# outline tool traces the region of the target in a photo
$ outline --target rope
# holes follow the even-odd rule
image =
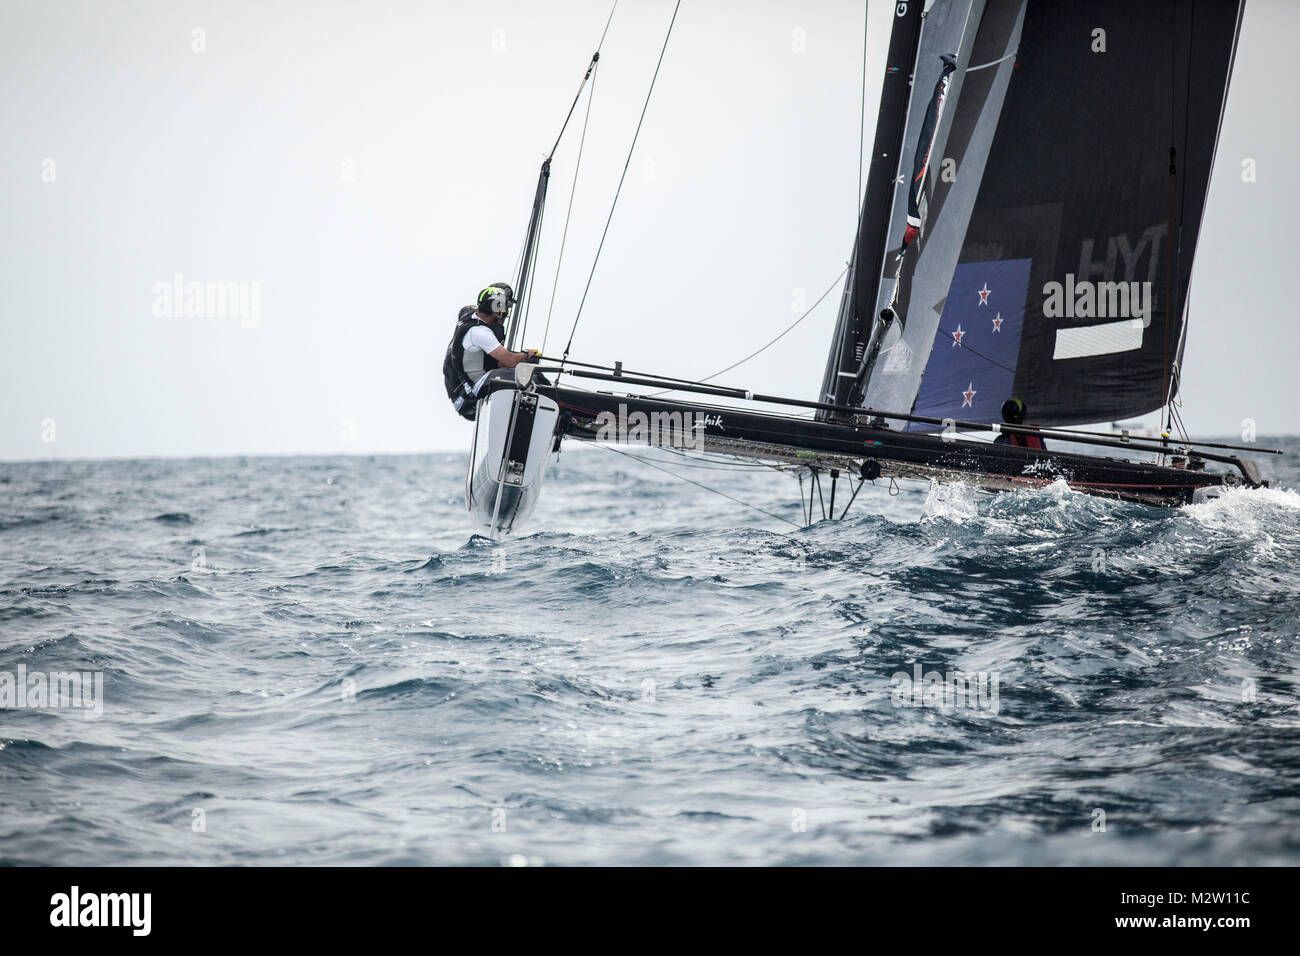
[[[577,327],[609,228],[644,119],[680,6],[681,0],[677,0],[646,98],[625,163],[589,275],[565,348],[563,357],[567,359]]]

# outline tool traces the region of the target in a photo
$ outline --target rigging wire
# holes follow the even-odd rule
[[[972,354],[1002,369],[1014,374],[1015,369],[1007,366],[987,356],[975,349],[958,340],[954,334],[940,327],[937,331],[951,339],[956,345],[965,349]]]
[[[567,359],[577,327],[591,284],[618,200],[642,126],[680,6],[682,0],[677,0],[673,13],[640,116],[599,244],[592,265],[584,291],[577,310],[563,357]]]
[[[764,466],[751,463],[738,461],[733,464],[715,463],[713,459],[702,461],[692,460],[692,456],[685,454],[678,454],[679,458],[684,459],[675,463],[677,467],[693,468],[697,470],[705,470],[736,473],[753,473],[758,470],[767,470]],[[649,446],[659,448],[663,451],[670,450],[661,446]]]
[[[576,159],[573,179],[555,271],[541,350],[545,353],[562,262],[578,179],[596,83],[596,76],[593,75]]]
[[[1177,31],[1177,14],[1172,0],[1169,5],[1170,40],[1170,90],[1169,117],[1170,129],[1169,162],[1167,182],[1167,245],[1165,321],[1163,330],[1162,381],[1162,391],[1165,403],[1162,431],[1167,432],[1172,431],[1172,411],[1169,403],[1171,387],[1170,352],[1170,333],[1175,314],[1174,302],[1175,226],[1176,153],[1177,59],[1178,50]]]
[[[1171,219],[1168,238],[1170,252],[1168,268],[1172,274],[1181,276],[1181,256],[1182,218],[1186,205],[1187,175],[1182,175],[1179,187],[1179,220],[1177,224],[1177,236],[1175,240],[1175,224]],[[1189,41],[1184,91],[1183,145],[1186,152],[1190,122],[1192,54],[1191,48],[1195,35],[1195,6],[1189,10],[1188,36]],[[1170,376],[1167,395],[1172,417],[1180,418],[1175,411],[1175,392],[1181,388],[1181,353],[1176,342],[1174,347],[1177,354],[1171,359]],[[1190,288],[1184,288],[1184,309],[1177,313],[1181,322],[1179,342],[1184,341],[1186,324],[1189,320]],[[1173,323],[1172,301],[1167,322]],[[1180,419],[1177,426],[1186,438]],[[1224,108],[1220,103],[1220,115]]]
[[[1170,406],[1170,411],[1173,422],[1177,429],[1181,444],[1190,444],[1186,429],[1183,422],[1180,409],[1182,404],[1180,400],[1172,400]]]
[[[859,236],[861,231],[862,210],[864,205],[862,189],[862,170],[863,164],[866,103],[867,63],[869,12],[869,4],[863,3],[864,15],[861,96],[859,115],[859,145],[857,191],[855,199],[859,209]]]
[[[601,444],[597,446],[612,452],[637,461],[680,480],[719,495],[741,505],[791,525],[797,528],[803,528],[798,523],[716,489],[673,472],[656,464],[641,456],[628,453],[609,445]]]
[[[858,280],[857,269],[865,208],[865,200],[862,187],[862,174],[864,157],[868,41],[869,17],[869,4],[864,4],[863,44],[862,55],[862,80],[860,93],[859,124],[859,151],[857,169],[857,192],[855,199],[858,210],[852,257],[845,270],[850,274],[842,298],[841,311],[852,310],[855,288]],[[842,369],[845,339],[851,334],[847,323],[841,331],[838,320],[831,340],[837,370]],[[821,397],[834,399],[834,395],[829,393]]]
[[[517,255],[515,264],[509,275],[512,277],[519,275],[523,260],[524,254],[527,244],[527,231],[526,229],[520,245],[519,251]]]
[[[607,22],[603,30],[599,41],[596,48],[597,54],[603,47],[603,43],[608,33],[615,12],[618,4],[618,0],[614,0]]]
[[[666,445],[655,445],[660,450],[686,460],[678,464],[685,467],[713,468],[717,470],[749,471],[758,470],[766,470],[773,466],[769,463],[761,462],[757,460],[747,460],[736,458],[728,458],[708,457],[708,453],[693,455],[681,449]]]
[[[535,234],[531,227],[527,230],[516,262],[514,274],[518,274],[525,290],[524,301],[520,303],[519,318],[523,321],[519,330],[521,338],[526,332],[532,297],[532,279],[535,274],[538,260],[534,258],[530,261],[527,276],[521,274],[525,252],[529,250],[529,238],[534,237],[530,255],[535,254],[540,245],[541,227],[544,214],[544,186],[539,184],[542,205],[534,207],[537,229]],[[598,64],[601,50],[619,1],[614,0],[602,34],[555,141],[542,164],[542,184],[549,178],[549,167],[589,80],[594,84],[593,76]],[[586,123],[584,119],[583,139],[585,143]],[[586,114],[589,119],[590,112],[590,97]],[[567,236],[568,219],[566,215],[565,231]],[[513,329],[509,340],[514,341]],[[581,145],[579,151],[579,164],[581,156]],[[576,190],[576,168],[574,185]],[[571,193],[570,210],[573,203]]]
[[[528,276],[523,277],[525,292],[525,300],[521,307],[522,324],[519,331],[520,341],[523,341],[527,328],[533,296],[533,277],[536,271],[538,258],[534,257],[530,265]],[[540,246],[540,237],[542,225],[544,221],[544,205],[539,212],[537,226],[538,242]]]
[[[836,287],[850,267],[846,265],[827,288],[811,306],[789,326],[760,348],[746,357],[727,367],[706,377],[695,381],[690,384],[703,384],[736,368],[764,352],[805,320]],[[656,397],[675,390],[669,389],[664,391],[653,393],[646,397]]]
[[[586,74],[562,125],[554,145],[547,156],[548,160],[552,158],[569,123],[580,99],[587,80],[591,78],[599,59],[600,52],[619,0],[615,0],[605,26]]]

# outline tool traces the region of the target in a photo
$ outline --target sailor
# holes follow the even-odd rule
[[[995,443],[1046,451],[1046,446],[1042,438],[1035,434],[1024,434],[1017,432],[1002,432],[995,439]],[[1019,426],[1023,426],[1027,412],[1027,404],[1022,400],[1015,397],[1010,397],[1003,403],[1001,411],[1003,422],[1009,424]]]
[[[446,391],[456,410],[464,418],[474,421],[479,390],[487,381],[504,373],[495,371],[510,369],[521,363],[537,361],[538,353],[533,350],[517,352],[506,349],[504,323],[515,301],[511,287],[505,283],[496,283],[483,289],[479,294],[476,306],[467,306],[461,309],[456,327],[445,354],[443,368]]]

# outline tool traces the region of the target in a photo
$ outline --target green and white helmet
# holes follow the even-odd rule
[[[477,302],[479,311],[493,315],[500,319],[505,318],[514,302],[513,290],[508,284],[501,282],[486,287],[480,292]]]

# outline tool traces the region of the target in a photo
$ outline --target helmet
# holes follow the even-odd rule
[[[1001,413],[1004,422],[1011,424],[1023,424],[1027,411],[1027,407],[1023,400],[1015,397],[1010,397],[1002,404]]]
[[[491,314],[500,319],[504,319],[514,301],[513,291],[507,283],[496,283],[485,288],[480,292],[477,302],[479,311]]]

